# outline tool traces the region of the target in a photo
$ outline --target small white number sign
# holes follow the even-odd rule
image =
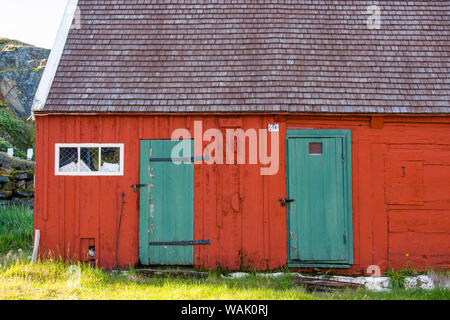
[[[268,129],[269,132],[279,132],[279,124],[269,124]]]

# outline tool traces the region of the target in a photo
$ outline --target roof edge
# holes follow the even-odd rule
[[[45,68],[40,82],[34,98],[31,110],[33,118],[34,111],[43,110],[56,73],[67,39],[69,32],[72,27],[72,23],[77,10],[78,0],[68,0],[63,17],[61,22],[52,48]]]
[[[56,111],[40,110],[35,112],[35,116],[86,116],[101,116],[105,115],[122,116],[136,115],[149,116],[157,116],[161,115],[180,116],[205,115],[215,115],[235,117],[238,116],[252,116],[259,115],[263,116],[267,115],[286,116],[355,116],[359,117],[363,116],[370,117],[445,117],[450,117],[450,113],[442,112],[438,113],[432,112],[410,113],[391,113],[387,112],[381,113],[355,112],[301,112],[303,111],[293,112],[267,111],[263,112],[239,111],[229,112],[231,111],[223,112],[210,112],[206,111],[186,112],[156,111],[121,111]]]

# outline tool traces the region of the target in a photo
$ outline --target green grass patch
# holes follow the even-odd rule
[[[19,48],[26,46],[30,46],[30,45],[17,40],[13,40],[3,37],[1,37],[0,40],[0,52],[3,51],[13,51]]]
[[[148,277],[135,272],[132,268],[127,272],[115,274],[86,265],[78,264],[73,265],[57,260],[50,260],[40,261],[35,264],[30,264],[25,254],[14,253],[9,255],[8,259],[0,259],[0,299],[25,299],[66,300],[70,299],[89,300],[223,300],[374,300],[450,300],[450,293],[448,289],[440,288],[432,290],[408,290],[396,289],[389,292],[371,292],[364,290],[342,290],[331,293],[315,292],[309,292],[301,287],[292,286],[289,274],[275,279],[267,279],[254,275],[241,279],[224,279],[218,271],[210,271],[208,279],[189,279],[157,276]]]
[[[252,300],[256,299],[267,300],[284,300],[325,299],[306,292],[303,288],[291,288],[289,278],[273,280],[262,279],[258,277],[251,277],[247,279],[235,280],[223,279],[212,274],[208,279],[188,279],[164,277],[147,277],[132,271],[125,274],[111,274],[102,270],[83,265],[69,266],[71,265],[58,261],[44,261],[34,264],[30,264],[25,260],[17,259],[12,263],[5,263],[0,269],[0,299],[46,299],[117,300],[127,299],[134,300],[174,300],[178,299],[197,300],[219,300],[223,299],[236,300]]]
[[[32,248],[33,232],[33,211],[29,208],[22,206],[0,206],[0,254],[5,254],[11,251],[16,251],[20,249],[24,251],[28,251]]]
[[[330,297],[334,299],[345,300],[450,300],[450,290],[446,288],[440,287],[431,290],[417,289],[393,289],[389,292],[373,292],[365,290],[346,290],[339,292],[333,293]]]
[[[431,290],[407,290],[395,288],[389,292],[372,292],[365,290],[341,290],[330,293],[316,292],[309,292],[305,288],[292,285],[289,270],[285,269],[286,275],[275,279],[269,279],[259,276],[254,272],[250,272],[248,277],[239,279],[222,278],[229,272],[219,269],[208,271],[208,279],[191,279],[157,276],[149,277],[139,274],[132,267],[128,272],[114,273],[79,263],[72,265],[59,259],[46,259],[30,265],[30,258],[32,246],[33,214],[32,209],[13,205],[12,207],[0,207],[0,272],[0,300],[10,299],[21,300],[33,299],[56,300],[176,300],[282,300],[379,300],[450,300],[450,290],[442,288]]]

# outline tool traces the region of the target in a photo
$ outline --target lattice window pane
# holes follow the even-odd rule
[[[62,172],[77,172],[78,170],[78,148],[60,148],[59,151],[59,171]]]
[[[56,144],[55,152],[57,157],[55,167],[55,175],[90,176],[98,175],[102,176],[117,175],[123,175],[123,144],[90,144],[87,143],[83,144]]]
[[[80,157],[80,172],[92,172],[99,171],[99,148],[81,148]]]
[[[100,171],[103,172],[119,172],[120,170],[120,148],[113,147],[115,148],[101,148],[101,162]]]

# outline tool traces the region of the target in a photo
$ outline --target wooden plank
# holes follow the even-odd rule
[[[205,173],[204,166],[194,165],[194,237],[197,239],[206,239],[205,234],[206,230],[205,225],[204,206],[205,208],[205,194],[203,188],[203,184],[199,181],[205,181],[204,177]],[[203,251],[202,247],[194,247],[194,265],[199,268],[204,262],[202,261]]]
[[[204,229],[202,238],[209,237],[212,241],[211,245],[201,249],[202,254],[200,258],[203,262],[203,267],[214,268],[218,266],[221,260],[221,251],[222,251],[220,239],[221,215],[221,203],[219,195],[221,186],[220,179],[218,172],[218,166],[214,165],[206,165],[204,164],[200,166],[204,170],[203,180],[196,181],[196,193],[200,189],[202,194],[202,198],[205,201],[201,205],[203,212],[203,225]],[[216,119],[212,118],[205,118],[203,122],[204,128],[217,127]],[[193,121],[200,120],[196,118],[191,118],[192,123],[190,127],[194,129]],[[195,223],[197,223],[197,217],[199,213],[196,209],[195,216]],[[204,142],[204,146],[210,142]]]
[[[372,201],[373,197],[372,182],[371,155],[370,141],[363,139],[358,141],[359,146],[358,159],[358,176],[359,196],[357,200],[359,216],[358,217],[359,223],[357,226],[359,235],[355,240],[359,248],[359,261],[362,266],[366,266],[374,264],[373,253],[373,233],[372,226],[373,212]]]
[[[81,182],[82,186],[79,189],[79,220],[80,238],[97,238],[99,226],[98,215],[100,209],[99,200],[101,195],[99,192],[101,178],[97,177],[83,177]],[[80,136],[79,141],[82,143],[92,143],[97,141],[99,135],[98,124],[98,118],[92,117],[83,117],[79,120],[82,122],[82,126],[86,125],[89,126],[90,130],[80,130]]]
[[[75,242],[78,240],[74,238],[75,230],[75,219],[76,211],[75,202],[78,201],[78,197],[74,195],[76,195],[76,184],[75,177],[63,176],[64,189],[64,199],[65,199],[63,216],[65,222],[64,237],[64,251],[63,255],[66,259],[72,259],[75,247]],[[65,119],[62,129],[64,133],[64,142],[76,142],[76,123],[74,117],[70,117]]]
[[[120,190],[119,183],[123,177],[105,176],[100,178],[101,184],[101,196],[100,201],[101,213],[99,225],[99,233],[100,239],[99,244],[96,244],[96,255],[102,262],[105,265],[110,266],[114,266],[118,225],[121,208],[121,196],[122,190]],[[120,121],[118,117],[114,117],[105,116],[100,118],[99,129],[100,134],[98,140],[102,143],[117,143],[119,140],[117,129]],[[120,251],[118,257],[120,259]]]
[[[269,176],[268,193],[269,197],[268,201],[269,205],[268,218],[268,223],[267,225],[269,236],[267,240],[269,248],[269,254],[268,265],[263,267],[273,269],[286,265],[287,259],[287,209],[280,206],[279,199],[287,197],[286,153],[286,120],[283,116],[278,119],[274,119],[274,122],[279,122],[280,127],[279,130],[279,169],[277,175]],[[255,186],[259,184],[255,181]],[[266,129],[267,125],[263,128]]]
[[[81,216],[80,207],[80,202],[84,200],[80,196],[80,177],[75,177],[75,194],[77,195],[75,203],[75,212],[74,210],[75,218],[75,224],[73,229],[74,231],[74,249],[73,247],[74,258],[77,259],[80,257],[80,219],[81,221],[80,214]],[[75,131],[76,133],[75,140],[76,144],[81,142],[81,131],[80,116],[75,116]]]
[[[149,198],[151,190],[151,172],[148,160],[151,156],[150,151],[150,144],[148,140],[145,140],[140,142],[140,183],[146,185],[146,187],[140,189],[139,214],[139,256],[141,264],[146,265],[150,264],[149,257],[149,245],[148,247],[149,239],[150,217],[151,215]]]
[[[52,175],[54,166],[54,162],[50,159],[54,159],[54,146],[51,142],[51,137],[56,134],[60,128],[59,123],[54,123],[46,117],[45,122],[44,150],[45,150],[43,168],[44,166],[43,189],[44,197],[43,201],[45,228],[40,230],[41,237],[40,241],[45,244],[42,251],[46,254],[51,253],[53,256],[58,257],[63,256],[56,245],[60,239],[59,234],[59,222],[62,218],[58,211],[57,202],[60,195],[60,191],[57,184],[58,178]],[[38,181],[38,177],[35,177],[35,181]]]
[[[427,151],[423,151],[424,164],[427,165],[435,165],[450,166],[450,151],[444,150],[425,150]]]
[[[450,258],[450,232],[442,233],[408,232],[403,232],[399,233],[389,233],[389,254],[399,254],[421,256],[446,256]]]
[[[385,190],[385,199],[387,204],[422,204],[424,200],[424,193],[423,178],[424,174],[423,161],[423,155],[421,151],[403,150],[397,150],[386,153],[385,166],[384,168],[385,172],[384,178],[386,183]]]
[[[118,138],[117,142],[124,143],[124,175],[117,179],[121,181],[118,187],[119,193],[125,192],[125,201],[122,220],[121,229],[119,237],[119,251],[118,260],[119,266],[127,266],[137,264],[139,260],[139,213],[138,215],[140,189],[135,192],[130,186],[139,182],[139,158],[140,154],[139,133],[139,117],[123,117],[117,133]],[[119,216],[117,216],[117,221],[119,220]]]
[[[263,233],[263,253],[266,264],[270,261],[270,252],[269,248],[270,238],[269,224],[270,206],[270,195],[272,191],[271,186],[270,176],[266,175],[262,177],[262,187],[263,191],[262,194],[263,206],[262,215],[260,219],[262,218]],[[269,152],[272,152],[270,143],[271,139],[268,133],[267,141],[267,145],[259,146],[268,152],[266,154],[270,154]],[[268,127],[269,122],[273,120],[271,116],[261,119],[262,125],[264,129]]]
[[[386,153],[386,161],[423,161],[423,153],[422,151],[412,150],[405,150],[401,149],[399,150],[388,150],[390,151]]]
[[[403,268],[408,265],[413,264],[416,270],[431,270],[429,269],[438,270],[448,270],[450,260],[449,255],[428,255],[430,256],[420,255],[402,254],[390,253],[389,258],[389,267],[395,269],[395,270]]]
[[[299,193],[297,186],[305,185],[307,183],[306,176],[299,173],[302,172],[307,172],[308,170],[304,161],[297,162],[297,159],[301,157],[302,150],[300,145],[294,139],[288,139],[288,182],[289,198],[297,200],[288,206],[288,247],[288,261],[300,260],[299,245],[298,241],[300,230],[298,230],[299,226],[298,215],[296,212],[298,204],[302,204],[303,208],[309,208],[310,206],[309,198],[306,193]],[[308,244],[312,242],[309,231],[305,229],[305,234],[301,234],[301,241],[305,244],[302,252],[307,256],[311,255]],[[310,210],[305,210],[303,220],[310,225]]]
[[[266,239],[270,237],[269,231],[266,231],[267,220],[266,222],[265,201],[261,201],[264,197],[265,192],[264,187],[263,177],[260,173],[260,165],[240,165],[239,180],[240,192],[243,196],[241,201],[242,211],[242,226],[241,231],[242,249],[246,254],[246,266],[250,268],[259,268],[264,269],[267,267],[266,258],[270,255],[269,250],[266,245]],[[262,126],[262,120],[257,118],[246,118],[244,122],[245,130],[249,128],[258,128]],[[275,188],[271,189],[273,193]]]
[[[356,289],[361,288],[364,286],[356,283],[352,283],[334,280],[324,278],[320,279],[310,277],[306,277],[294,276],[290,284],[297,286],[305,286],[308,291],[325,291],[329,292],[340,289]]]
[[[422,161],[391,160],[386,159],[385,164],[385,182],[389,184],[391,183],[412,184],[423,184],[423,178],[424,170]]]
[[[239,165],[220,165],[218,168],[218,173],[220,176],[220,206],[221,210],[220,215],[222,226],[219,230],[220,234],[221,258],[221,262],[225,265],[229,265],[231,269],[239,269],[241,263],[241,259],[247,254],[242,251],[242,233],[241,229],[242,223],[241,212],[236,212],[232,209],[231,202],[233,196],[239,194]]]
[[[38,117],[36,120],[36,140],[35,159],[36,163],[35,170],[35,188],[34,207],[33,226],[34,230],[43,230],[44,225],[45,226],[43,217],[44,205],[42,199],[43,193],[44,167],[39,163],[43,163],[43,156],[49,151],[44,149],[44,140],[45,132],[44,128],[45,120],[44,118]],[[42,250],[43,246],[42,244],[39,249],[40,254],[45,250]]]
[[[450,232],[450,216],[448,210],[429,210],[417,209],[415,210],[389,210],[389,232],[397,233],[412,232],[441,233],[446,233]]]
[[[393,183],[389,183],[391,184],[386,184],[385,189],[386,204],[387,203],[391,205],[397,204],[423,204],[424,200],[424,184],[415,184]]]
[[[446,208],[450,208],[450,166],[442,165],[425,165],[424,168],[424,183],[424,201],[428,203],[433,202],[441,201],[446,203]]]
[[[219,124],[220,128],[242,128],[242,118],[235,118],[225,117],[219,119]]]
[[[48,215],[49,211],[48,206],[48,188],[49,172],[52,172],[51,169],[53,167],[49,160],[49,155],[54,155],[54,148],[50,142],[50,134],[49,119],[47,116],[44,120],[44,130],[47,134],[47,136],[44,135],[43,140],[43,150],[45,150],[43,157],[43,197],[42,202],[43,200],[43,217],[44,221],[48,221]]]
[[[387,244],[388,238],[388,227],[387,208],[384,200],[384,196],[383,192],[385,187],[384,175],[382,173],[385,167],[384,163],[384,159],[387,149],[385,144],[371,144],[371,172],[373,172],[371,189],[372,187],[372,194],[371,205],[372,209],[371,213],[373,218],[372,222],[373,242],[373,264],[381,266],[388,260],[388,248]]]
[[[155,277],[173,277],[194,278],[201,278],[205,279],[209,277],[207,272],[202,272],[186,270],[169,270],[147,269],[136,269],[135,272],[146,276]]]

